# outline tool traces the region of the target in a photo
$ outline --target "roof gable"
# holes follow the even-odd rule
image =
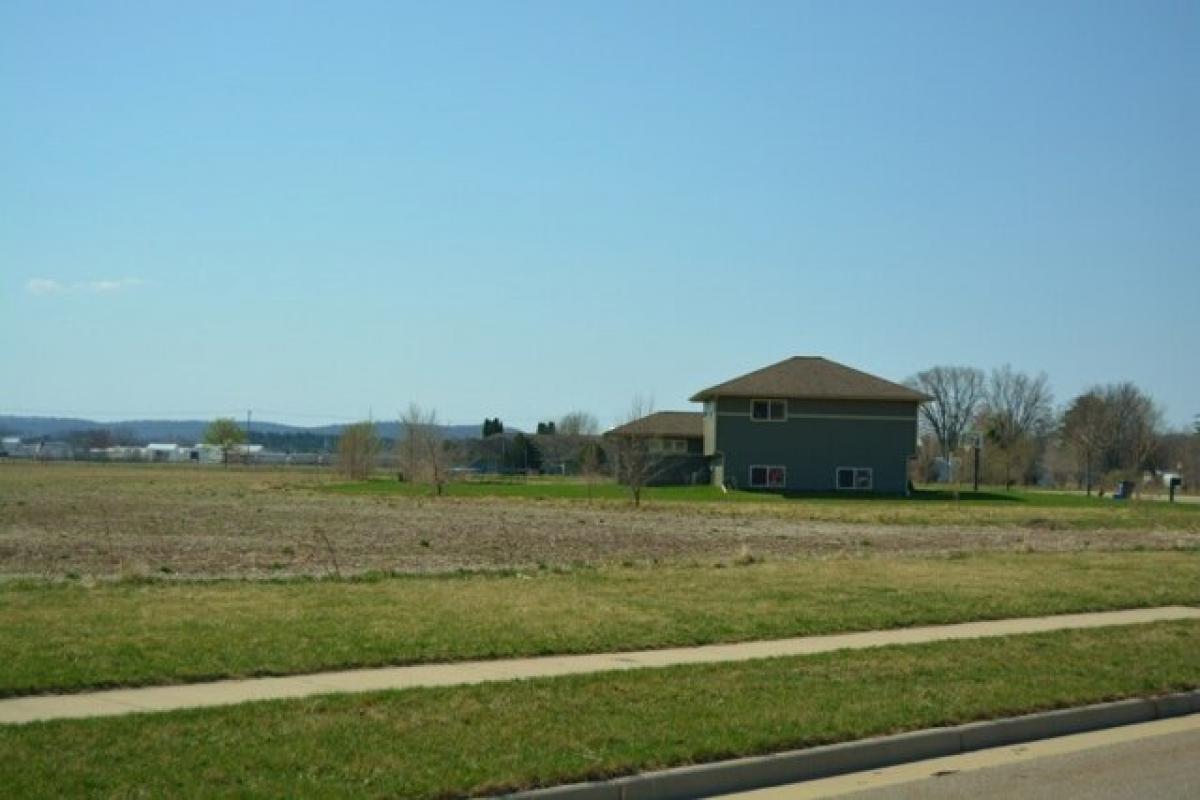
[[[817,356],[795,356],[698,392],[689,399],[693,401],[703,401],[720,396],[735,397],[859,400],[919,402],[931,399],[926,395],[904,386]]]
[[[703,416],[701,412],[691,411],[659,411],[645,416],[609,430],[605,435],[692,438],[703,438]]]

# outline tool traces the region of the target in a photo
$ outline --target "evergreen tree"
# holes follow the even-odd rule
[[[532,438],[522,433],[518,433],[512,440],[507,452],[508,465],[513,469],[528,470],[539,470],[542,464],[542,454]]]

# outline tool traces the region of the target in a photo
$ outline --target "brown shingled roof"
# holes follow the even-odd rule
[[[897,401],[919,402],[931,399],[926,395],[909,388],[820,357],[810,356],[796,356],[701,391],[691,397],[691,401],[702,401],[721,396],[737,397]]]
[[[703,438],[703,417],[701,412],[685,411],[659,411],[609,430],[605,435],[693,438]]]

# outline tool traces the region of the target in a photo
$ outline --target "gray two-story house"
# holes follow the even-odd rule
[[[794,357],[697,392],[690,400],[703,403],[703,445],[713,483],[730,487],[803,492],[864,492],[906,494],[910,461],[916,450],[919,405],[930,397],[909,388],[819,357]]]

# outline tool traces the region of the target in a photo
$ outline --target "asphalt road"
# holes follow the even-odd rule
[[[1050,800],[1167,800],[1200,798],[1200,714],[953,756],[878,770],[730,796],[750,800],[799,800],[803,798],[840,797],[849,800],[937,800],[945,798],[1026,798]]]
[[[1144,798],[1192,800],[1200,797],[1200,731],[1190,731],[1013,764],[944,775],[910,783],[844,796],[856,800],[963,798],[1044,798],[1048,800],[1140,800]]]

